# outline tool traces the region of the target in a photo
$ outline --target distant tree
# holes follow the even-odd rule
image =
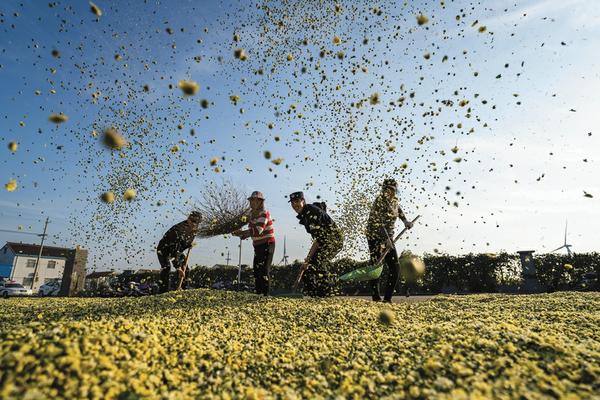
[[[231,181],[224,180],[219,184],[211,183],[204,188],[201,193],[201,197],[194,206],[192,210],[202,212],[203,218],[200,228],[199,237],[210,237],[228,234],[242,227],[247,223],[250,211],[248,205],[247,194],[234,185]]]

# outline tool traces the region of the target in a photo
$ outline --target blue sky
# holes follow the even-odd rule
[[[600,5],[593,0],[533,1],[488,1],[472,9],[468,2],[409,2],[405,5],[381,2],[382,16],[372,16],[366,2],[341,2],[344,16],[356,18],[333,23],[328,13],[310,31],[316,40],[307,46],[289,46],[289,40],[300,33],[292,27],[280,34],[259,37],[261,11],[246,2],[160,2],[97,2],[105,14],[96,21],[85,2],[59,2],[54,6],[6,1],[0,7],[0,111],[0,161],[3,183],[17,178],[19,188],[14,192],[0,191],[0,229],[40,232],[46,215],[50,217],[50,243],[63,246],[81,244],[90,249],[90,264],[95,269],[159,267],[152,249],[167,227],[183,218],[182,212],[207,182],[228,179],[247,191],[262,190],[276,222],[278,246],[275,258],[280,261],[284,234],[291,259],[304,257],[310,243],[284,196],[303,188],[311,199],[325,199],[335,215],[341,215],[360,189],[371,199],[381,178],[406,161],[408,168],[397,177],[402,181],[400,197],[408,216],[423,215],[418,227],[397,246],[421,253],[436,250],[451,253],[513,251],[528,248],[544,253],[562,244],[565,221],[569,220],[569,241],[578,252],[597,250],[600,218],[597,150],[600,146],[598,117]],[[138,140],[145,145],[120,160],[91,137],[94,122],[99,132],[107,125],[118,124],[129,136],[152,124]],[[191,261],[204,264],[222,263],[228,250],[237,260],[237,239],[219,237],[200,241]],[[112,185],[146,182],[135,202],[108,208],[97,196]],[[321,38],[342,37],[343,44],[326,46],[334,55],[319,61],[328,80],[319,86],[320,72],[314,70]],[[167,86],[183,79],[193,79],[202,86],[198,95],[188,98]],[[405,107],[385,112],[387,102],[398,99],[401,84],[417,94]],[[348,113],[348,104],[375,94],[382,96],[379,106],[363,105],[364,115]],[[437,99],[468,99],[474,110],[470,119],[460,107],[444,108]],[[30,241],[33,236],[0,232],[0,241]],[[57,126],[47,121],[49,114],[64,111],[70,121]],[[244,64],[231,56],[235,45],[247,49],[250,59]],[[254,75],[265,57],[265,65],[277,65],[276,74]],[[277,167],[262,156],[265,149],[285,161]],[[431,18],[426,27],[418,27],[414,16],[422,12]],[[220,173],[213,172],[208,160],[223,156]],[[291,104],[295,105],[303,119],[284,117]],[[251,263],[250,243],[244,242],[243,262]],[[356,63],[368,66],[368,72],[347,73]],[[288,63],[271,60],[291,52],[295,61]],[[377,145],[395,144],[396,152],[374,150]],[[179,154],[171,155],[168,148],[184,139]],[[408,130],[392,140],[387,132],[403,127]],[[441,106],[444,111],[434,118],[422,114]],[[15,155],[6,148],[11,140],[20,143]],[[198,106],[200,98],[212,101],[208,110]],[[237,107],[229,101],[231,93],[242,97]],[[307,6],[307,15],[320,16],[322,11]],[[300,65],[308,65],[309,72],[296,78]],[[341,49],[348,55],[342,62],[333,56]],[[435,137],[421,145],[416,141],[423,136]],[[94,103],[91,94],[100,90],[100,100]],[[234,32],[241,36],[239,45],[232,42]],[[359,242],[354,255],[364,258]],[[60,50],[60,58],[51,57],[52,49]],[[150,93],[141,93],[142,85],[149,84]],[[315,94],[323,106],[314,109]],[[485,34],[477,32],[479,25],[488,27]],[[352,149],[341,150],[352,139]],[[267,2],[274,11],[279,2]],[[454,20],[463,8],[465,17]],[[463,130],[448,126],[463,123]],[[370,45],[360,46],[366,35]],[[358,222],[354,232],[365,228]],[[364,210],[350,210],[362,216]]]

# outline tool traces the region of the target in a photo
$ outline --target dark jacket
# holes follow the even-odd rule
[[[376,240],[386,240],[388,236],[393,239],[395,224],[398,218],[404,220],[405,218],[404,214],[401,208],[400,209],[398,198],[395,196],[389,198],[380,193],[376,198],[371,208],[367,224],[367,237]]]
[[[191,247],[194,239],[198,232],[198,228],[190,225],[187,220],[185,220],[171,227],[164,235],[157,247],[160,250],[164,253],[175,254],[187,249]]]
[[[306,204],[301,213],[296,216],[299,220],[299,223],[304,226],[306,230],[311,236],[315,240],[322,245],[334,240],[343,240],[341,237],[341,232],[331,217],[320,207],[314,204]]]

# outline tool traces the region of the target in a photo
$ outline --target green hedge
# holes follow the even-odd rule
[[[551,291],[556,290],[574,290],[584,274],[593,271],[600,277],[600,253],[594,252],[592,253],[577,253],[570,257],[569,256],[553,254],[545,254],[534,257],[538,279],[543,284]],[[597,286],[594,290],[600,290]]]
[[[518,291],[521,284],[521,264],[518,256],[506,253],[497,254],[470,254],[459,256],[425,254],[424,260],[427,267],[424,275],[410,291],[429,294],[442,293],[470,293]],[[554,254],[534,255],[538,280],[547,291],[561,290],[576,290],[584,273],[595,271],[600,277],[600,253],[583,253],[571,256]],[[202,266],[196,266],[190,272],[190,282],[192,287],[209,288],[218,281],[229,283],[237,282],[238,271],[236,266],[214,268]],[[292,286],[300,268],[300,262],[295,262],[287,267],[273,265],[271,273],[271,285],[273,293],[289,291]],[[348,258],[343,258],[332,263],[330,268],[337,276],[366,265],[366,261],[358,262]],[[370,282],[341,285],[340,291],[345,294],[370,294]],[[118,279],[127,282],[133,280],[140,282],[158,282],[158,273],[146,274],[123,275]],[[253,287],[254,281],[252,267],[242,270],[242,282]],[[382,279],[387,279],[388,268],[384,268]],[[174,272],[171,279],[176,280]],[[588,289],[599,290],[599,287]],[[402,289],[402,281],[398,290]]]

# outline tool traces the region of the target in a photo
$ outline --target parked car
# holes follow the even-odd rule
[[[132,281],[125,284],[117,282],[110,286],[106,285],[90,290],[83,291],[80,295],[83,297],[135,297],[152,295],[159,293],[159,286],[155,283],[140,283]]]
[[[12,297],[17,296],[31,296],[33,293],[31,289],[27,289],[21,284],[14,282],[0,282],[0,295],[4,298]]]
[[[217,290],[228,289],[229,287],[231,285],[223,281],[217,281],[211,285],[211,288]]]
[[[217,281],[210,287],[213,289],[220,290],[243,291],[254,292],[254,288],[243,282],[239,285],[235,282],[231,282]]]
[[[131,281],[125,289],[123,293],[124,296],[132,296],[137,297],[150,295],[158,293],[159,289],[158,285],[153,283],[152,284],[135,282]]]
[[[61,286],[61,282],[53,280],[53,281],[48,282],[40,286],[38,293],[39,297],[52,296],[57,296],[60,290]]]

